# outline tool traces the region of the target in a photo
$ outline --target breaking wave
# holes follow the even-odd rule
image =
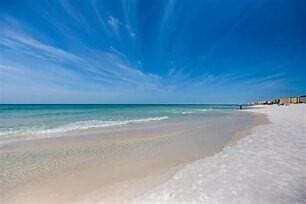
[[[96,120],[80,121],[67,124],[59,127],[46,129],[36,127],[29,128],[31,127],[25,128],[15,129],[11,129],[0,132],[0,136],[3,137],[13,135],[29,135],[46,134],[59,133],[71,131],[76,130],[84,130],[94,128],[99,128],[115,126],[119,126],[138,123],[142,123],[146,122],[163,120],[168,119],[168,116],[164,116],[160,117],[154,117],[138,119],[112,121],[110,120],[106,121],[100,120]]]

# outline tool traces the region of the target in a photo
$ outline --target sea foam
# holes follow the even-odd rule
[[[109,121],[92,120],[88,121],[81,121],[68,124],[58,128],[46,130],[45,132],[47,133],[51,133],[64,132],[75,130],[84,130],[92,128],[99,128],[115,126],[126,125],[131,124],[148,122],[153,121],[163,120],[168,119],[168,116],[163,116],[161,117],[154,117],[138,119],[127,120]]]
[[[77,130],[84,130],[94,128],[99,128],[115,126],[119,126],[138,123],[142,123],[146,122],[163,120],[168,119],[168,116],[164,116],[160,117],[153,117],[137,119],[125,120],[107,120],[109,121],[96,120],[80,121],[67,124],[59,127],[46,129],[34,127],[32,128],[10,129],[6,131],[0,132],[0,135],[2,138],[7,137],[11,135],[36,135],[47,134],[60,133],[72,131]]]

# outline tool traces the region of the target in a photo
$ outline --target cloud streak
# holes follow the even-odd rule
[[[0,2],[0,102],[22,102],[23,93],[32,94],[33,102],[42,100],[51,94],[55,101],[62,102],[94,101],[99,102],[120,102],[124,103],[135,102],[163,103],[187,102],[215,102],[221,100],[225,102],[246,101],[252,99],[256,96],[283,95],[288,93],[289,82],[297,94],[305,89],[304,67],[306,66],[305,46],[300,46],[306,43],[301,26],[304,21],[297,19],[296,10],[288,3],[277,5],[271,2],[235,1],[220,2],[216,1],[195,1],[189,2],[172,0],[166,2],[134,1],[65,1],[55,2],[43,0],[34,5],[29,1],[24,1],[17,5]],[[278,6],[278,13],[266,12],[265,8],[272,8]]]
[[[97,92],[101,90],[111,92],[111,88],[122,92],[129,92],[131,89],[136,90],[159,90],[160,79],[157,75],[142,72],[139,68],[135,68],[129,61],[125,55],[115,49],[111,49],[103,51],[91,49],[86,49],[86,54],[82,53],[73,53],[45,43],[38,40],[28,34],[21,32],[20,28],[8,27],[0,31],[0,46],[2,46],[4,51],[0,56],[1,61],[0,68],[3,83],[12,83],[18,81],[32,80],[37,82],[37,86],[41,86],[45,82],[51,86],[57,84],[67,85],[67,79],[70,87],[78,87],[80,84],[84,87],[94,88],[89,84],[94,84]],[[18,61],[14,60],[18,57]],[[61,88],[65,89],[65,85]]]

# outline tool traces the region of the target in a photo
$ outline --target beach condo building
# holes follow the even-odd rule
[[[300,97],[293,97],[283,98],[279,99],[279,104],[282,105],[286,105],[291,103],[294,104],[301,103],[305,103],[306,101],[306,96],[302,96]]]
[[[294,104],[299,103],[300,103],[300,97],[291,97],[291,103],[296,103]]]
[[[299,97],[300,99],[300,103],[306,103],[306,95],[301,96]]]
[[[286,105],[290,103],[290,97],[286,98],[283,98],[279,99],[279,104],[282,105]]]

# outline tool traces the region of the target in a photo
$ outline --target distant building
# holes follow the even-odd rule
[[[281,105],[294,104],[301,103],[305,103],[306,101],[306,96],[302,96],[300,97],[293,97],[283,98],[279,99],[279,104]]]
[[[302,103],[306,103],[306,95],[302,95],[304,96],[300,96],[300,102]]]
[[[302,95],[304,96],[296,97],[289,97],[277,99],[271,100],[262,101],[258,101],[252,104],[259,105],[270,105],[274,104],[283,105],[293,104],[302,103],[306,103],[306,95]]]
[[[290,103],[300,103],[300,97],[290,97]]]
[[[279,99],[279,105],[285,105],[289,104],[291,100],[290,101],[290,97],[288,98],[283,98]]]

